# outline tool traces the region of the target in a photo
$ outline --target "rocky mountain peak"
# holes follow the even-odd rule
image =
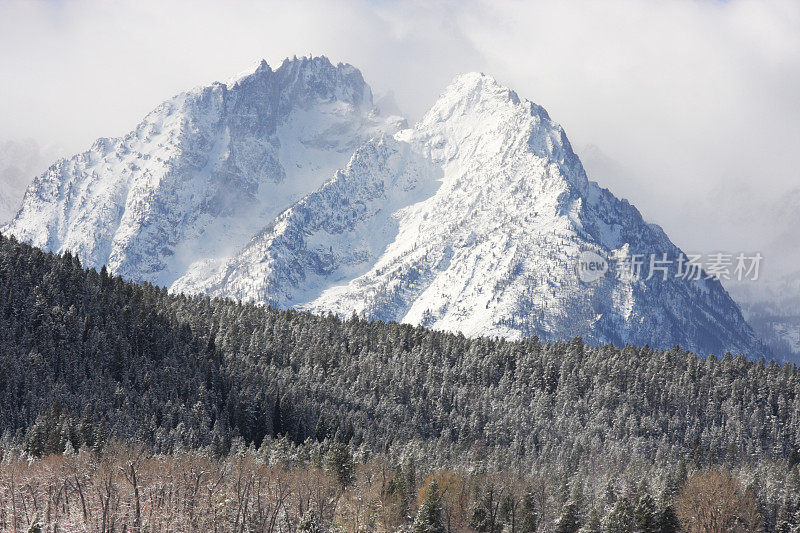
[[[120,138],[100,138],[89,150],[62,161],[34,180],[17,216],[6,230],[33,244],[56,251],[71,250],[89,267],[108,266],[111,270],[132,280],[170,284],[194,262],[233,252],[284,209],[318,187],[347,162],[355,149],[371,137],[398,127],[373,113],[372,93],[359,71],[350,65],[333,65],[326,57],[290,58],[274,70],[263,60],[255,70],[227,83],[215,83],[176,95],[153,110],[134,130]]]
[[[286,60],[275,71],[265,64],[231,84],[218,84],[175,97],[154,111],[136,131],[121,139],[106,139],[92,150],[58,164],[34,183],[10,232],[49,250],[74,250],[90,267],[105,264],[124,277],[170,285],[172,290],[255,301],[259,303],[418,324],[468,334],[516,338],[533,335],[552,341],[581,335],[589,343],[678,345],[703,353],[731,351],[755,355],[761,347],[737,306],[714,280],[640,279],[612,275],[620,262],[635,255],[680,254],[661,229],[646,223],[634,207],[589,180],[563,129],[541,106],[522,98],[487,75],[472,72],[456,78],[414,128],[395,131],[399,121],[385,121],[374,113],[371,91],[356,68],[312,57]],[[578,278],[575,263],[586,250],[608,260],[610,274],[590,284]]]

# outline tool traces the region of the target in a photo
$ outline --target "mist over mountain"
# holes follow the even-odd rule
[[[230,84],[215,83],[174,97],[157,108],[132,132],[120,139],[99,139],[90,150],[55,164],[29,187],[21,212],[5,231],[44,249],[74,252],[88,267],[106,266],[125,278],[169,286],[174,291],[235,298],[265,304],[417,324],[466,334],[556,340],[580,335],[591,344],[635,344],[666,348],[676,344],[703,354],[730,352],[763,355],[763,348],[720,283],[712,279],[683,280],[673,268],[663,276],[625,276],[621,266],[636,257],[666,254],[674,260],[683,254],[659,227],[645,222],[636,208],[589,180],[563,129],[543,109],[483,74],[471,73],[455,79],[413,129],[398,116],[383,117],[359,71],[350,65],[333,66],[325,57],[287,60],[275,71],[264,62],[253,72]],[[575,270],[579,254],[589,251],[608,261],[609,273],[592,284],[579,280]]]
[[[800,105],[800,3],[796,0],[625,0],[418,2],[236,0],[49,1],[0,0],[0,376],[0,531],[359,533],[800,533]]]
[[[26,194],[21,212],[8,227],[8,231],[30,243],[55,251],[71,250],[92,268],[104,265],[129,279],[169,285],[195,261],[237,249],[281,211],[317,187],[348,160],[356,146],[385,129],[392,131],[398,127],[373,113],[372,94],[358,70],[348,65],[333,66],[325,57],[288,60],[274,71],[264,61],[255,71],[229,84],[217,83],[177,95],[150,112],[136,128],[122,138],[99,138],[88,151],[57,162],[35,180]]]
[[[714,225],[695,239],[694,247],[686,252],[724,251],[734,256],[739,253],[762,254],[763,260],[758,272],[758,279],[739,280],[733,279],[722,280],[725,288],[741,308],[745,318],[768,347],[775,358],[782,361],[800,361],[800,271],[800,239],[796,230],[800,222],[800,189],[792,187],[777,195],[740,180],[726,180],[704,195],[698,195],[692,203],[684,206],[684,224],[699,228],[707,219],[709,213],[713,215]],[[594,145],[582,146],[579,153],[590,175],[603,185],[624,191],[627,198],[633,201],[648,197],[647,183],[633,175],[632,171]]]
[[[16,214],[21,205],[24,192],[36,175],[40,174],[56,156],[58,149],[53,147],[41,148],[37,142],[32,139],[26,139],[21,141],[9,140],[0,143],[0,225],[10,222]]]
[[[776,198],[765,198],[749,187],[741,186],[728,195],[729,201],[714,203],[719,206],[725,206],[726,217],[731,227],[740,231],[743,242],[749,242],[764,255],[764,264],[758,280],[742,282],[732,280],[725,283],[726,288],[742,309],[744,316],[777,359],[787,361],[800,361],[800,238],[796,229],[800,223],[800,189],[793,188]]]

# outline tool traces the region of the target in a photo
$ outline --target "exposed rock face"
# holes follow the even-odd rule
[[[172,290],[249,300],[261,303],[408,322],[475,335],[561,339],[579,335],[591,343],[628,343],[667,347],[677,344],[699,352],[761,354],[761,346],[736,305],[716,280],[684,280],[674,271],[648,279],[618,272],[618,266],[635,255],[665,254],[676,259],[681,253],[659,227],[646,223],[636,208],[589,181],[562,128],[540,107],[484,75],[473,73],[456,78],[417,126],[409,130],[398,117],[380,118],[373,108],[371,92],[356,69],[319,58],[287,61],[274,72],[264,62],[255,72],[229,85],[219,83],[179,95],[152,112],[137,129],[121,139],[100,139],[89,151],[54,165],[29,188],[22,210],[6,231],[49,250],[73,250],[90,266],[106,265],[127,278],[169,285]],[[581,281],[574,270],[579,254],[589,252],[607,261],[609,272],[592,283]]]
[[[274,71],[264,62],[252,73],[230,84],[216,83],[178,95],[151,112],[136,129],[120,139],[98,139],[87,152],[59,161],[35,180],[25,195],[22,210],[5,230],[24,240],[53,251],[72,250],[90,267],[106,266],[131,280],[170,284],[195,262],[233,252],[284,209],[313,190],[348,161],[356,147],[385,128],[392,132],[398,128],[374,115],[371,92],[358,70],[348,65],[333,66],[326,58],[285,60],[279,69]]]

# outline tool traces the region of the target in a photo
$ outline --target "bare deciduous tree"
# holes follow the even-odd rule
[[[763,527],[763,521],[759,514],[757,501],[751,491],[744,489],[736,478],[726,471],[711,469],[697,474],[686,481],[678,496],[677,503],[677,512],[684,530],[690,533],[751,532],[760,532]]]

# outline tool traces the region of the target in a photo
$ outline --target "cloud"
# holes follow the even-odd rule
[[[677,1],[645,0],[507,2],[503,1],[445,2],[331,1],[261,2],[239,0],[230,2],[191,1],[157,2],[2,2],[0,10],[0,73],[0,139],[31,137],[75,151],[88,147],[95,137],[122,135],[162,100],[192,86],[225,79],[263,58],[275,65],[284,57],[312,53],[356,65],[378,93],[392,89],[400,106],[416,120],[455,74],[475,69],[489,73],[524,96],[542,105],[565,127],[578,152],[587,144],[626,172],[600,172],[602,184],[633,201],[649,219],[661,223],[679,245],[694,250],[737,245],[737,236],[723,219],[737,216],[728,206],[695,200],[710,198],[726,183],[743,183],[765,198],[776,197],[792,186],[800,186],[800,108],[800,4],[793,1]]]

